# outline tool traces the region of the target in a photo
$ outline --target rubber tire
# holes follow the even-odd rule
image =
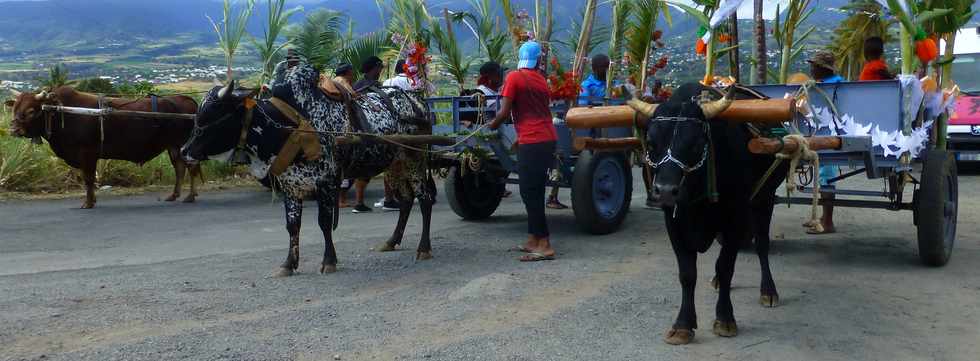
[[[592,234],[599,235],[609,234],[616,231],[622,224],[630,208],[633,183],[631,170],[627,165],[626,158],[623,153],[613,152],[601,152],[583,151],[580,155],[575,166],[572,183],[572,190],[571,194],[573,210],[577,223],[582,231]],[[613,215],[603,216],[596,206],[594,196],[594,182],[598,168],[605,162],[613,162],[621,171],[622,186],[624,192],[622,201],[618,209]]]
[[[465,177],[460,174],[459,165],[450,167],[448,176],[444,183],[444,190],[450,207],[457,215],[465,220],[481,220],[490,217],[497,209],[502,199],[505,183],[489,173],[485,172],[476,173],[468,171]],[[480,189],[488,186],[496,187],[492,190]],[[481,177],[480,182],[481,187],[476,184],[477,177]]]
[[[958,190],[957,171],[955,159],[952,153],[944,150],[930,150],[926,155],[920,180],[921,184],[915,195],[915,206],[919,254],[921,261],[928,266],[938,267],[946,264],[951,256],[956,233],[956,219],[958,211]],[[947,212],[951,212],[950,218],[946,216]]]

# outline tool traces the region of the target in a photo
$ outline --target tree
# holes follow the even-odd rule
[[[293,25],[286,28],[284,32],[293,50],[305,58],[313,67],[322,72],[329,66],[336,65],[332,61],[338,52],[344,45],[342,27],[344,23],[344,15],[336,11],[325,9],[319,9],[309,14],[302,24]]]
[[[282,59],[281,50],[289,44],[288,40],[282,44],[278,44],[281,32],[287,27],[288,19],[297,12],[303,11],[303,7],[297,7],[287,10],[285,8],[285,0],[267,0],[267,22],[263,27],[263,38],[261,41],[253,36],[250,37],[253,46],[256,50],[262,62],[262,71],[260,83],[264,84],[266,80],[270,78],[274,69],[275,64]]]
[[[99,78],[87,78],[89,79],[84,79],[78,82],[76,89],[83,92],[102,94],[115,94],[116,90],[112,82],[107,79]]]
[[[856,0],[841,8],[849,13],[849,16],[840,23],[833,33],[830,49],[835,55],[840,74],[849,79],[854,79],[858,78],[864,62],[863,51],[864,40],[873,36],[881,37],[886,43],[893,40],[888,30],[890,23],[884,19],[881,6],[875,0]]]
[[[478,47],[478,56],[484,56],[489,61],[497,62],[499,64],[503,64],[509,60],[506,45],[508,41],[508,34],[497,26],[494,20],[496,16],[496,10],[492,5],[492,0],[469,0],[470,7],[472,8],[472,12],[457,12],[453,13],[455,20],[463,23],[473,34],[477,41]]]
[[[473,62],[472,58],[468,59],[464,59],[463,53],[458,44],[453,29],[453,22],[448,9],[444,9],[443,13],[445,25],[445,30],[439,25],[439,21],[435,19],[432,20],[432,35],[435,40],[440,52],[439,61],[447,71],[452,75],[458,86],[459,93],[462,94],[464,87],[466,77]]]
[[[220,24],[215,22],[210,16],[207,16],[219,38],[219,44],[224,54],[227,65],[227,71],[226,76],[229,83],[232,79],[232,72],[235,54],[242,38],[246,32],[247,24],[248,20],[251,16],[255,4],[255,0],[247,0],[237,15],[233,14],[232,9],[231,0],[224,0],[223,5],[223,18]]]
[[[41,84],[42,88],[50,90],[67,85],[75,85],[74,81],[69,80],[69,69],[62,64],[57,64],[49,69],[48,76],[47,78],[38,80]]]

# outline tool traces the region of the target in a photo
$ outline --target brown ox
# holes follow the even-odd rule
[[[42,111],[43,104],[88,108],[110,108],[122,110],[169,113],[196,114],[198,104],[192,99],[185,96],[157,97],[155,108],[151,97],[140,99],[101,98],[97,95],[77,91],[70,86],[61,86],[48,93],[15,93],[15,98],[6,102],[6,106],[13,108],[13,118],[10,131],[16,136],[46,139],[57,156],[71,166],[82,170],[86,187],[86,196],[81,208],[87,209],[95,206],[94,186],[97,161],[101,159],[111,159],[131,161],[141,165],[166,150],[175,169],[176,183],[173,192],[165,201],[175,201],[180,195],[182,181],[188,166],[180,156],[180,147],[188,139],[194,124],[193,120],[183,119],[163,120],[114,115],[102,117],[77,115]],[[191,179],[190,193],[183,202],[194,202],[196,195],[195,176],[200,174],[199,165],[191,165],[190,170]]]

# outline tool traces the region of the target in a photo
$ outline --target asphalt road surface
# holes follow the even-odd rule
[[[693,345],[668,346],[661,340],[679,308],[680,293],[675,264],[659,212],[643,209],[641,192],[634,194],[634,206],[620,232],[605,236],[588,236],[577,230],[571,210],[548,212],[559,260],[521,264],[509,249],[525,239],[525,220],[518,196],[506,199],[494,217],[484,222],[461,222],[441,197],[433,219],[434,260],[414,262],[420,219],[415,212],[402,251],[382,254],[369,250],[389,237],[396,213],[344,214],[335,238],[340,260],[338,274],[317,274],[323,248],[313,202],[306,203],[299,274],[289,278],[268,278],[286,256],[287,239],[281,205],[267,192],[249,189],[203,194],[194,205],[158,202],[156,194],[120,198],[103,194],[95,210],[77,210],[79,200],[0,202],[0,360],[609,360],[977,360],[980,354],[980,217],[980,176],[966,175],[960,177],[960,214],[956,249],[948,266],[932,269],[919,264],[911,213],[855,209],[837,209],[838,235],[807,236],[800,225],[810,208],[777,206],[771,262],[783,304],[768,310],[758,304],[759,265],[754,253],[739,254],[732,297],[740,329],[736,338],[719,338],[710,333],[716,294],[709,285],[718,246],[699,258],[697,305],[701,325]],[[882,183],[862,180],[863,187],[880,190]]]

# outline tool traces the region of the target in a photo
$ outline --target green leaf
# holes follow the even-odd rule
[[[948,14],[952,13],[952,9],[930,9],[917,14],[915,22],[918,24],[923,24],[935,18],[944,16]]]
[[[696,19],[701,25],[705,27],[710,28],[710,19],[703,13],[699,10],[695,8],[685,4],[673,1],[667,1],[667,3],[676,7],[682,10],[690,16]]]

